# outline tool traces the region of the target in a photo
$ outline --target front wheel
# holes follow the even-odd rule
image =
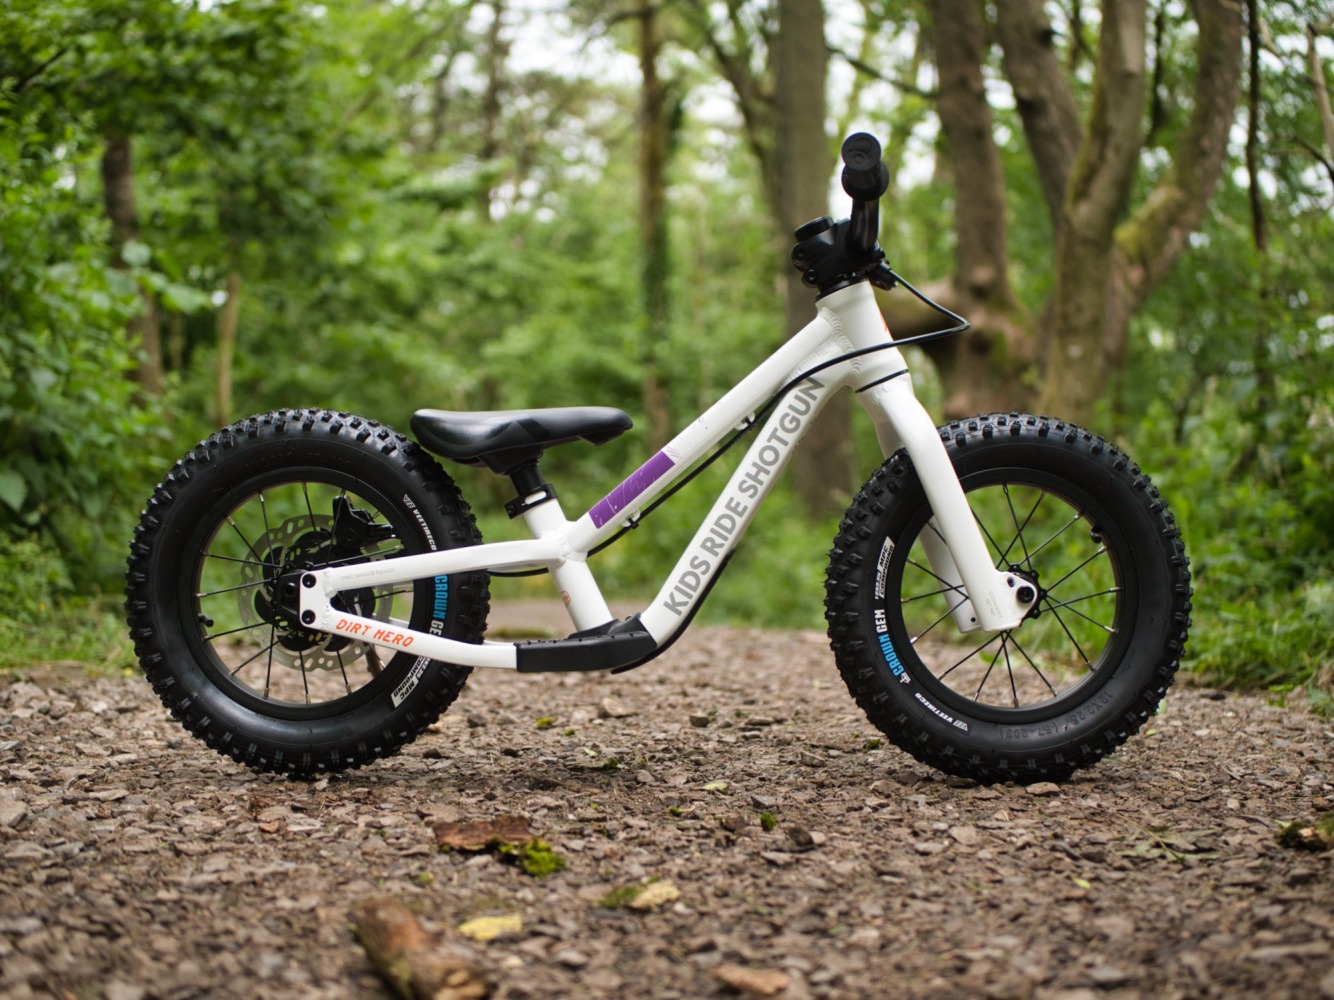
[[[985,781],[1061,778],[1100,759],[1135,733],[1154,710],[1174,677],[1189,627],[1190,574],[1179,530],[1158,491],[1131,461],[1108,443],[1073,425],[1041,417],[993,414],[949,424],[940,433],[997,568],[1006,569],[1035,588],[1039,598],[1018,628],[994,633],[959,631],[953,612],[965,598],[927,551],[939,537],[925,492],[905,451],[890,457],[867,483],[848,510],[833,548],[826,586],[826,616],[837,665],[853,696],[875,725],[919,760],[953,774]]]
[[[424,730],[459,695],[469,669],[306,628],[284,583],[298,572],[479,543],[475,520],[455,485],[428,454],[399,433],[362,417],[316,410],[280,410],[250,418],[209,436],[177,463],[151,497],[132,542],[127,574],[127,613],[137,655],[154,690],[184,727],[216,750],[252,768],[300,777],[354,767],[391,753]],[[337,594],[333,605],[358,615],[467,642],[481,642],[488,605],[488,576],[472,572]]]

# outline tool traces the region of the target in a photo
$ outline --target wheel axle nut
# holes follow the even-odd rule
[[[1033,602],[1036,597],[1036,593],[1032,587],[1026,585],[1020,587],[1016,592],[1016,597],[1019,602],[1025,604],[1029,604]]]

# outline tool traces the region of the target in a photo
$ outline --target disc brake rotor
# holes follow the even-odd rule
[[[263,534],[253,545],[260,561],[241,564],[242,587],[238,592],[239,611],[248,633],[260,647],[272,645],[273,662],[292,669],[337,671],[368,655],[376,673],[380,663],[370,644],[343,636],[306,629],[283,613],[274,593],[280,576],[302,569],[315,568],[333,561],[333,516],[309,514],[290,518]],[[391,598],[378,599],[370,587],[338,594],[333,601],[334,608],[364,617],[387,619]]]

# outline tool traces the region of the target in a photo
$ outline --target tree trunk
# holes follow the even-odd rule
[[[1053,43],[1055,35],[1042,0],[1010,0],[997,17],[996,24],[1002,49],[1004,71],[1013,91],[1030,152],[1038,166],[1038,173],[1054,230],[1058,227],[1064,203],[1066,186],[1081,139],[1081,125],[1074,95]]]
[[[1306,30],[1308,45],[1308,76],[1312,86],[1321,123],[1325,149],[1325,166],[1334,181],[1334,117],[1324,71],[1316,43],[1318,31],[1322,28],[1326,31],[1334,22],[1334,17],[1325,21],[1319,26],[1313,23],[1308,24]]]
[[[510,45],[509,40],[502,37],[503,21],[505,10],[504,0],[494,0],[492,5],[493,16],[487,33],[485,46],[486,84],[481,100],[481,143],[478,155],[484,169],[499,156],[500,140],[501,97],[504,84],[504,72]],[[489,220],[493,188],[488,180],[478,194],[483,217]]]
[[[1052,327],[1041,409],[1069,420],[1085,420],[1103,391],[1108,371],[1109,345],[1105,342],[1110,310],[1117,312],[1115,323],[1128,321],[1124,292],[1112,282],[1116,225],[1128,204],[1143,138],[1146,17],[1144,0],[1105,0],[1090,122],[1071,175],[1056,245],[1055,286],[1048,319]]]
[[[1164,279],[1204,219],[1207,207],[1227,162],[1227,142],[1240,93],[1243,25],[1242,7],[1233,0],[1193,0],[1198,29],[1197,56],[1198,65],[1190,118],[1176,140],[1170,169],[1129,220],[1117,226],[1113,282],[1125,290],[1123,307],[1107,311],[1103,329],[1104,357],[1112,373],[1124,368],[1130,318]]]
[[[234,268],[228,271],[226,282],[226,299],[219,313],[217,325],[218,347],[216,379],[216,409],[215,418],[218,426],[228,425],[232,419],[232,387],[233,365],[237,336],[241,282],[240,274]]]
[[[672,438],[672,417],[659,362],[660,347],[666,343],[670,324],[670,302],[668,284],[668,237],[666,207],[666,172],[670,140],[670,124],[667,89],[657,70],[661,46],[656,0],[641,0],[638,10],[640,63],[642,81],[640,116],[640,204],[641,290],[643,310],[643,336],[641,355],[643,370],[643,399],[650,445],[656,451]]]
[[[980,411],[1011,408],[1022,401],[1025,370],[1031,362],[1031,341],[1020,318],[1009,280],[1004,183],[999,153],[992,134],[992,119],[986,97],[983,70],[988,47],[979,4],[972,0],[931,0],[931,17],[939,80],[937,110],[946,141],[948,161],[955,188],[955,251],[952,304],[974,324],[967,333],[929,345],[927,352],[939,372],[946,398],[945,416],[957,417]],[[901,337],[902,327],[892,326]]]
[[[833,166],[825,130],[827,53],[824,37],[824,13],[820,0],[778,0],[779,29],[773,43],[776,131],[777,216],[784,253],[790,248],[793,231],[802,223],[828,213],[830,180]],[[813,514],[835,514],[845,507],[858,478],[851,438],[851,401],[848,393],[837,393],[814,423],[793,460],[794,487],[804,507]],[[797,270],[784,258],[786,333],[791,337],[814,317],[814,292],[803,284]]]
[[[140,237],[133,183],[132,139],[128,136],[110,135],[105,138],[101,160],[101,175],[103,183],[104,206],[112,228],[113,267],[129,269],[123,254],[126,244]],[[163,389],[163,369],[161,337],[155,301],[150,291],[141,289],[142,310],[129,320],[126,328],[139,343],[140,361],[134,377],[144,394],[151,397],[160,397]]]
[[[1245,153],[1252,240],[1256,253],[1257,297],[1251,345],[1251,361],[1255,378],[1255,390],[1247,395],[1238,408],[1241,418],[1253,426],[1260,426],[1274,405],[1275,373],[1269,356],[1271,279],[1268,230],[1261,180],[1261,135],[1262,79],[1260,58],[1261,44],[1261,26],[1257,0],[1246,0],[1247,56],[1247,124]],[[1230,477],[1248,477],[1260,454],[1261,434],[1251,436],[1235,459],[1229,471]]]

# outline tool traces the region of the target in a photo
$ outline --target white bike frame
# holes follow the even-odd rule
[[[1020,600],[1016,577],[994,565],[934,423],[915,396],[905,361],[897,348],[884,346],[891,338],[869,283],[862,281],[820,298],[814,319],[577,521],[567,521],[555,496],[527,509],[522,515],[533,537],[529,540],[492,543],[315,570],[303,575],[300,604],[304,625],[396,651],[409,650],[423,658],[476,667],[517,668],[520,642],[467,643],[335,609],[332,599],[341,592],[474,571],[545,567],[551,574],[576,630],[591,630],[614,620],[586,560],[590,553],[763,407],[781,387],[818,365],[867,348],[884,348],[839,362],[800,382],[778,403],[657,594],[638,619],[660,651],[685,626],[825,402],[844,385],[853,389],[874,422],[884,455],[906,448],[933,510],[933,530],[921,534],[934,575],[960,596],[952,615],[961,631],[998,631],[1017,627],[1031,605]]]

